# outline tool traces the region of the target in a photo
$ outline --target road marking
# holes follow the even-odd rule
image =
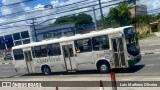
[[[155,66],[155,64],[146,64],[148,65],[144,65],[147,66]]]

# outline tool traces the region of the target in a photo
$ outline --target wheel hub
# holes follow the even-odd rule
[[[107,70],[107,66],[106,65],[102,65],[101,68],[102,71],[106,71]]]

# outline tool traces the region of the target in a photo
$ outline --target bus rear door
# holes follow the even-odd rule
[[[124,51],[125,53],[124,48],[124,46],[122,37],[112,37],[111,39],[113,54],[114,61],[115,63],[115,67],[118,67],[116,68],[121,67],[126,67],[126,62],[125,55]]]
[[[71,41],[70,43],[61,43],[63,54],[66,67],[66,68],[68,71],[75,70],[76,70],[76,66],[75,57],[73,46],[74,45]]]
[[[29,73],[33,73],[34,71],[34,66],[32,57],[31,52],[31,50],[26,50],[25,48],[24,53],[24,55],[25,59],[28,72]]]

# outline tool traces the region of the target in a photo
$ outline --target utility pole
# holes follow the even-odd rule
[[[105,27],[104,22],[103,10],[102,12],[101,0],[97,0],[99,1],[99,6],[101,15],[102,23],[102,29],[106,28]]]
[[[37,41],[37,35],[35,25],[35,18],[30,19],[32,20],[32,24],[31,22],[32,26],[32,28],[34,32],[35,38],[36,43]]]
[[[97,30],[97,21],[96,17],[95,8],[93,6],[93,10],[94,20],[95,26],[95,30]]]
[[[137,6],[136,5],[136,1],[138,0],[135,0],[134,4],[135,8],[135,23],[134,26],[136,31],[136,21],[137,23],[136,15],[137,17],[136,10]]]

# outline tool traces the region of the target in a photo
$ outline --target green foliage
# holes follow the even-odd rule
[[[75,15],[71,15],[73,16],[65,16],[57,18],[55,22],[54,23],[54,24],[58,24],[71,22],[76,22],[76,20],[77,20]]]
[[[81,14],[69,16],[65,16],[57,18],[55,22],[53,23],[55,24],[59,24],[71,22],[75,23],[76,27],[77,26],[85,24],[92,24],[93,23],[92,18],[90,15],[83,13],[79,13]]]
[[[107,17],[106,20],[109,21],[112,27],[122,26],[129,25],[131,21],[131,16],[130,18],[131,14],[128,8],[128,4],[126,3],[120,3],[122,4],[118,4],[120,5],[113,8],[111,8]]]
[[[148,33],[140,36],[137,37],[141,40],[153,37],[156,35]]]
[[[155,21],[160,19],[160,15],[137,15],[139,16],[135,16],[137,17],[132,19],[136,19],[136,24],[139,26],[149,25],[151,22],[155,22]]]

